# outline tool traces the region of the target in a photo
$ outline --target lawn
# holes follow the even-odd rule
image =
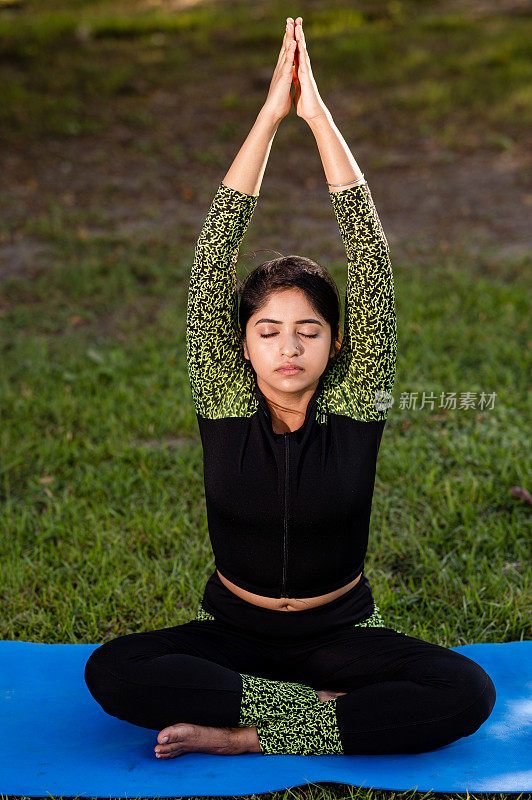
[[[525,54],[532,26],[518,2],[427,3],[414,0],[281,4],[273,2],[164,3],[135,0],[0,2],[0,133],[4,162],[0,204],[0,322],[1,328],[0,425],[0,638],[52,643],[99,643],[123,634],[183,623],[193,617],[214,562],[209,542],[203,490],[202,452],[188,381],[185,353],[187,283],[196,238],[214,192],[247,134],[265,98],[288,16],[303,15],[310,56],[321,93],[366,176],[391,245],[398,319],[398,362],[394,399],[379,454],[366,571],[387,625],[443,646],[530,639],[530,505],[510,493],[511,486],[530,488],[530,245],[529,219],[532,196],[522,140],[530,128],[531,66]],[[239,275],[274,255],[260,252],[253,265],[246,254],[256,247],[305,254],[328,266],[344,297],[345,259],[312,133],[292,111],[277,132],[257,208],[240,252]],[[382,792],[329,784],[277,792],[271,798],[418,798],[418,793]],[[440,397],[455,393],[456,408],[443,408]]]

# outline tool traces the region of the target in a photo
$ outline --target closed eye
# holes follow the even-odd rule
[[[273,333],[269,334],[260,334],[261,338],[268,338],[272,336],[277,335],[277,331]],[[301,333],[300,335],[305,337],[308,338],[315,338],[319,335],[317,334],[309,335]]]

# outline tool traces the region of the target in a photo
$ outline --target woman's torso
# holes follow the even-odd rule
[[[203,468],[209,533],[217,571],[226,579],[225,588],[257,605],[286,610],[300,610],[325,603],[348,591],[362,572],[367,545],[377,456],[385,421],[361,421],[328,410],[323,395],[324,375],[308,404],[303,425],[287,432],[275,431],[267,400],[256,383],[248,406],[228,410],[228,415],[211,419],[197,414],[203,449]],[[244,403],[245,395],[239,394],[239,402]]]
[[[362,572],[367,548],[377,457],[393,389],[397,343],[393,278],[387,242],[367,184],[330,194],[348,260],[344,333],[341,350],[333,365],[327,367],[307,405],[303,424],[295,430],[274,427],[271,411],[249,360],[244,358],[239,328],[234,260],[258,198],[220,183],[199,237],[190,278],[187,311],[187,365],[203,451],[203,467],[208,528],[216,566],[221,569],[227,590],[267,607],[294,611],[325,603],[350,589]]]
[[[249,603],[270,609],[282,611],[292,611],[303,610],[326,604],[334,600],[347,592],[359,582],[362,576],[362,572],[354,579],[345,585],[333,591],[318,596],[303,598],[277,598],[260,595],[243,589],[228,579],[217,569],[218,576],[225,586],[238,596]],[[274,433],[279,435],[288,432],[293,432],[302,424],[295,422],[292,418],[288,419],[282,414],[272,419],[272,428]]]
[[[330,602],[348,591],[358,583],[362,576],[362,572],[353,580],[344,586],[332,592],[318,596],[306,598],[276,598],[258,595],[242,589],[230,581],[221,574],[219,570],[216,570],[223,583],[232,591],[237,595],[246,601],[256,605],[275,610],[286,611],[293,611],[302,610],[318,606]]]

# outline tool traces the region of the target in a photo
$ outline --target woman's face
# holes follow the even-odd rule
[[[304,291],[298,288],[276,290],[264,306],[248,320],[246,328],[246,337],[244,341],[244,355],[251,363],[258,377],[271,388],[281,392],[301,392],[317,382],[335,351],[331,338],[331,326],[311,306]],[[286,362],[302,368],[296,372],[291,374],[280,372],[279,367]]]

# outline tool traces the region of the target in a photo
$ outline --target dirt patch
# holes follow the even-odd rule
[[[133,130],[117,119],[99,136],[22,141],[4,147],[0,207],[4,225],[0,237],[0,278],[18,274],[30,274],[51,264],[52,249],[46,240],[26,230],[28,223],[53,212],[75,220],[77,211],[99,222],[82,222],[80,239],[107,230],[126,236],[159,238],[192,249],[215,190],[251,127],[260,106],[245,113],[224,107],[219,98],[229,91],[246,98],[259,81],[267,91],[272,70],[209,76],[209,91],[199,95],[195,86],[184,85],[178,95],[162,88],[137,101],[155,121],[149,129]],[[358,122],[356,98],[347,98],[339,91],[330,91],[326,100],[371,188],[394,261],[434,261],[443,253],[458,253],[465,264],[511,279],[513,265],[530,252],[532,234],[529,222],[532,199],[530,159],[524,144],[507,136],[507,146],[478,147],[462,152],[441,148],[430,138],[410,130],[407,143],[382,146],[380,133],[394,123],[391,108],[388,117],[386,97]],[[326,264],[343,256],[341,241],[330,203],[320,158],[310,128],[293,113],[281,124],[273,143],[257,209],[240,255],[254,247],[272,248],[284,253],[302,253]],[[468,5],[467,14],[521,13],[523,2],[492,3],[479,0]],[[254,262],[240,258],[244,271],[267,259],[269,254],[260,252]],[[442,9],[464,13],[464,4],[449,0]],[[238,132],[219,138],[218,132],[225,127]]]
[[[49,263],[51,247],[38,239],[20,231],[25,221],[48,213],[51,204],[104,214],[116,234],[155,237],[192,246],[199,232],[212,195],[229,166],[216,170],[204,167],[176,169],[162,155],[156,159],[141,159],[116,143],[117,131],[113,131],[99,141],[49,141],[44,154],[42,145],[28,145],[23,152],[11,153],[5,158],[4,187],[1,200],[9,233],[0,243],[0,277],[25,272]],[[480,151],[462,156],[417,142],[409,151],[383,150],[365,142],[352,150],[370,185],[394,259],[405,260],[424,253],[430,259],[437,252],[458,251],[475,256],[488,250],[499,260],[501,277],[506,275],[505,265],[530,253],[532,190],[526,179],[527,154],[520,145],[507,152]],[[241,253],[255,247],[271,247],[284,253],[297,252],[321,260],[342,257],[341,245],[319,158],[306,144],[290,156],[290,169],[282,164],[283,151],[272,152],[249,236],[244,239]],[[102,228],[83,225],[84,235],[99,234]],[[103,148],[108,156],[103,166],[97,155]],[[381,162],[378,170],[370,167],[377,158]],[[113,186],[112,201],[107,187]]]

